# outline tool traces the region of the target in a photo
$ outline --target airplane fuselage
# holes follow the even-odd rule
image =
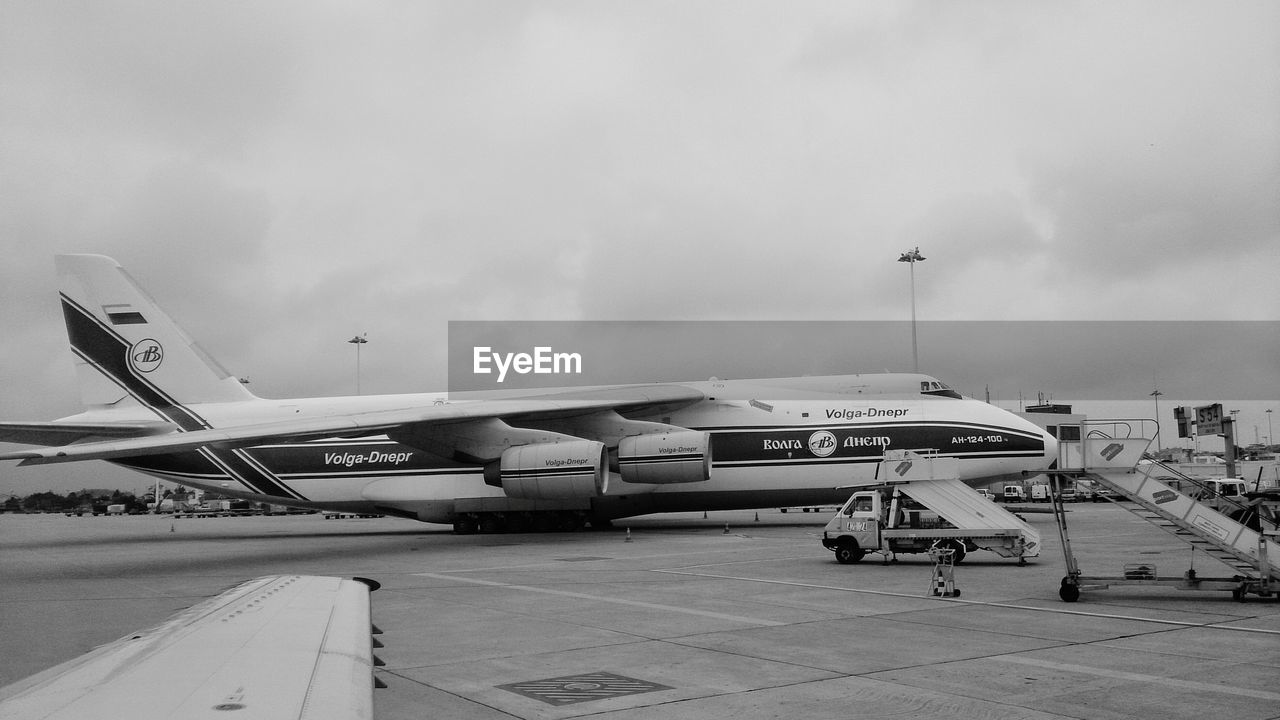
[[[707,399],[660,415],[627,417],[709,433],[712,457],[708,479],[700,482],[660,484],[625,482],[613,471],[605,492],[596,497],[536,502],[508,497],[502,488],[486,482],[483,465],[431,453],[381,436],[272,443],[238,449],[214,448],[117,460],[118,464],[171,481],[258,502],[282,503],[336,510],[398,514],[431,522],[454,523],[461,513],[562,509],[584,511],[601,520],[654,512],[752,508],[842,502],[850,491],[836,488],[877,482],[876,469],[886,450],[922,450],[960,459],[961,478],[974,485],[1048,466],[1052,440],[1034,425],[1006,411],[972,399],[898,392],[849,392],[841,382],[832,382],[841,391],[825,392],[813,378],[800,390],[789,388],[781,394],[802,399],[771,400],[779,389],[765,381],[715,381],[681,384],[701,390]],[[452,400],[444,394],[269,400],[184,407],[212,427],[490,400]]]

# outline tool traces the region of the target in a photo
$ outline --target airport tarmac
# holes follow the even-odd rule
[[[380,676],[389,687],[375,691],[376,718],[732,718],[968,717],[983,718],[1280,718],[1280,602],[1253,597],[1240,604],[1224,592],[1186,592],[1168,588],[1122,588],[1085,594],[1077,604],[1061,603],[1057,592],[1064,565],[1051,514],[1026,514],[1044,538],[1044,553],[1025,567],[980,551],[955,568],[959,598],[930,597],[932,563],[922,554],[886,566],[871,557],[856,565],[839,565],[818,541],[828,515],[759,510],[654,516],[624,520],[610,532],[455,536],[448,528],[394,519],[326,519],[318,515],[228,518],[0,516],[0,686],[166,618],[245,579],[272,574],[367,576],[383,585],[372,597],[374,622],[383,629]],[[1124,562],[1154,563],[1162,575],[1179,575],[1193,562],[1201,577],[1229,575],[1228,569],[1115,505],[1069,505],[1073,547],[1086,574],[1119,574]]]

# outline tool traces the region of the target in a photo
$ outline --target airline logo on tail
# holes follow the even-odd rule
[[[147,338],[136,343],[132,347],[130,357],[131,366],[136,370],[142,373],[149,373],[157,369],[163,361],[164,355],[163,348],[159,342],[151,338]]]

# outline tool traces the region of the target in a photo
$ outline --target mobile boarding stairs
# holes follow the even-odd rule
[[[1038,531],[1010,512],[985,498],[960,480],[958,460],[953,457],[940,457],[934,452],[916,452],[908,450],[887,450],[876,471],[877,485],[845,486],[856,490],[823,530],[822,545],[835,553],[837,561],[843,564],[860,562],[867,553],[880,553],[887,563],[899,553],[931,553],[936,548],[950,548],[950,564],[959,564],[970,550],[986,549],[1006,558],[1017,558],[1020,565],[1040,553],[1041,537]],[[903,496],[908,497],[930,512],[903,508]],[[886,504],[880,491],[890,491],[892,499]]]
[[[1075,602],[1083,591],[1105,589],[1114,585],[1169,585],[1188,590],[1229,590],[1238,602],[1248,594],[1280,598],[1280,548],[1277,539],[1275,506],[1257,509],[1269,510],[1268,516],[1258,517],[1261,530],[1255,530],[1227,515],[1239,511],[1219,504],[1226,512],[1214,508],[1199,490],[1192,490],[1195,481],[1156,461],[1141,462],[1151,438],[1117,438],[1094,435],[1082,427],[1080,443],[1065,446],[1062,460],[1077,467],[1053,471],[1055,491],[1051,495],[1067,568],[1058,593],[1063,601]],[[1238,571],[1232,578],[1200,578],[1192,567],[1181,577],[1158,577],[1153,563],[1125,565],[1123,577],[1084,576],[1072,552],[1065,512],[1058,492],[1062,477],[1089,479],[1117,494],[1113,501],[1126,500],[1133,504],[1120,505],[1137,516],[1169,532]]]

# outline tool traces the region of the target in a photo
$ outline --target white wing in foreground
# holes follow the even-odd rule
[[[217,718],[221,720],[371,718],[373,686],[369,587],[361,582],[332,577],[306,576],[270,576],[247,582],[170,618],[160,626],[134,634],[0,690],[0,719],[61,720],[114,717],[136,720]]]

